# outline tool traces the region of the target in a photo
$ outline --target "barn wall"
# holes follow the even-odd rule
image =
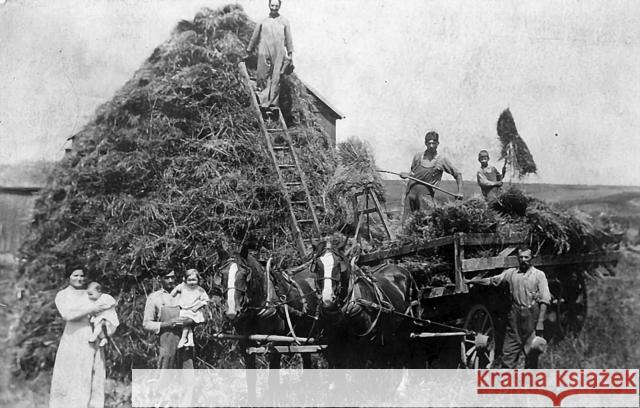
[[[0,253],[16,253],[26,236],[36,196],[32,195],[5,193],[0,193]]]
[[[329,136],[332,146],[335,147],[336,145],[336,117],[334,113],[323,103],[316,98],[316,112],[319,113],[320,123]]]

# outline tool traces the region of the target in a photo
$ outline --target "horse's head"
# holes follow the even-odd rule
[[[321,299],[323,308],[328,309],[334,309],[340,306],[347,295],[349,278],[349,263],[345,260],[344,249],[346,240],[335,248],[330,241],[313,242],[314,254],[314,258],[312,264],[312,272],[315,276],[316,282],[316,289]]]
[[[258,262],[251,258],[247,259],[240,256],[236,256],[228,259],[221,271],[222,275],[222,282],[224,293],[224,311],[225,315],[229,320],[233,321],[239,318],[247,311],[249,307],[257,307],[264,299],[263,287],[264,279],[264,272],[262,267]]]

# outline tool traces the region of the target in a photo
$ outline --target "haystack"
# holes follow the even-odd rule
[[[381,202],[385,202],[384,189],[381,179],[376,169],[377,168],[371,147],[367,142],[351,136],[348,140],[337,144],[337,165],[334,173],[326,185],[324,196],[327,200],[339,204],[336,211],[341,213],[342,218],[346,219],[348,223],[341,227],[340,232],[352,237],[357,228],[358,218],[354,212],[354,198],[357,192],[361,192],[365,189],[369,189]],[[386,236],[381,226],[375,223],[371,223],[365,227],[361,225],[361,232],[364,227],[368,236],[369,231],[373,240],[378,241]],[[363,195],[359,197],[359,207],[362,208],[367,204]],[[373,207],[373,202],[368,204]]]
[[[75,137],[74,152],[58,165],[36,203],[30,236],[21,251],[24,260],[21,270],[27,292],[17,343],[20,349],[17,361],[22,372],[32,374],[51,367],[62,327],[53,302],[54,294],[66,284],[65,272],[80,265],[92,279],[100,282],[118,299],[121,324],[114,339],[125,357],[109,356],[111,373],[129,374],[132,367],[154,367],[156,337],[142,331],[142,313],[146,296],[153,290],[156,277],[172,269],[180,271],[195,267],[204,275],[203,287],[213,289],[213,274],[218,258],[217,248],[238,249],[249,234],[260,239],[269,252],[293,265],[301,263],[288,229],[288,211],[237,67],[254,27],[240,6],[230,5],[216,10],[204,9],[192,20],[179,23],[168,41],[159,46],[112,100],[100,107],[91,121]],[[320,197],[335,168],[336,158],[311,104],[312,99],[295,76],[290,76],[282,87],[284,108],[312,194]],[[220,329],[219,310],[213,308],[214,322],[196,330],[199,356],[208,363],[220,367],[234,366],[227,344],[209,340],[205,333]],[[345,221],[335,209],[339,205],[328,200],[320,222],[328,229]]]
[[[495,200],[488,203],[484,200],[473,198],[465,201],[445,203],[428,212],[414,214],[404,229],[404,240],[426,240],[451,235],[457,232],[472,233],[494,233],[505,236],[516,233],[521,233],[527,235],[527,241],[534,244],[536,252],[549,255],[575,254],[596,251],[604,251],[614,240],[603,230],[596,226],[596,221],[591,219],[587,214],[574,210],[565,209],[559,206],[548,204],[542,201],[526,195],[513,187],[498,196]]]

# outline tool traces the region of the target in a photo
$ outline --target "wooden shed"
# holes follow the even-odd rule
[[[336,143],[336,121],[346,117],[339,111],[323,96],[315,89],[303,81],[304,86],[306,87],[309,93],[313,96],[315,101],[316,113],[318,113],[321,118],[321,124],[330,137],[332,145],[335,147]]]

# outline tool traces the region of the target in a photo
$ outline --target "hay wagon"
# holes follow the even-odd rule
[[[362,255],[357,263],[362,267],[372,267],[388,262],[400,263],[403,258],[416,255],[429,256],[444,254],[449,282],[420,286],[420,319],[430,324],[417,325],[412,338],[424,340],[442,346],[432,348],[439,351],[440,356],[435,356],[436,363],[428,365],[451,367],[452,360],[457,366],[476,368],[490,367],[496,355],[496,350],[501,350],[502,332],[504,324],[500,316],[505,316],[509,298],[504,289],[477,285],[470,287],[465,283],[465,279],[489,276],[503,269],[518,266],[517,256],[513,255],[520,244],[532,244],[524,234],[514,234],[506,236],[495,234],[457,234],[418,243],[403,245],[389,249],[380,250]],[[587,295],[585,279],[585,272],[601,265],[616,264],[619,254],[616,250],[575,254],[555,255],[540,255],[534,258],[533,265],[544,271],[548,278],[552,299],[545,324],[545,337],[560,339],[567,331],[580,331],[587,313]]]
[[[406,257],[421,257],[426,261],[421,266],[418,262],[417,268],[428,269],[434,267],[425,260],[437,254],[443,261],[440,269],[446,271],[439,275],[448,277],[447,283],[425,284],[419,286],[418,316],[400,315],[416,323],[410,341],[425,342],[424,347],[432,353],[427,357],[426,367],[443,368],[489,368],[502,348],[503,332],[506,323],[503,319],[509,307],[509,295],[505,288],[475,285],[471,287],[465,283],[465,279],[490,276],[505,269],[518,266],[516,248],[525,243],[535,247],[526,234],[512,234],[508,235],[456,233],[450,236],[378,250],[361,255],[356,263],[365,270],[387,263],[402,263]],[[574,254],[552,255],[538,255],[533,260],[532,264],[544,271],[548,280],[552,298],[545,323],[545,338],[559,340],[568,332],[578,332],[583,326],[587,312],[587,291],[585,274],[599,266],[608,266],[618,262],[619,252],[615,250]],[[276,353],[282,355],[295,354],[322,353],[327,346],[319,339],[268,335],[238,336],[218,333],[217,338],[234,340],[247,339],[259,342],[258,346],[249,348],[247,352],[251,354],[265,354]],[[412,273],[416,275],[415,262]]]
[[[374,267],[387,262],[399,262],[407,256],[442,254],[447,258],[445,275],[449,277],[448,282],[429,283],[419,288],[419,317],[405,316],[416,323],[416,332],[411,335],[418,341],[450,339],[457,340],[456,353],[439,353],[459,357],[457,366],[484,367],[491,365],[496,350],[500,350],[501,311],[507,307],[508,296],[496,288],[476,286],[471,288],[465,283],[465,278],[488,276],[497,271],[518,265],[517,257],[512,255],[516,247],[524,243],[535,245],[526,235],[473,234],[457,233],[450,236],[378,250],[361,256],[358,261],[359,267]],[[253,80],[244,61],[237,65],[269,151],[290,213],[292,235],[301,257],[306,258],[311,237],[319,234],[320,229],[313,202],[282,112],[277,108],[274,120],[258,106]],[[587,296],[584,272],[598,265],[616,263],[618,256],[617,252],[602,252],[537,256],[532,262],[546,273],[553,298],[545,327],[551,337],[560,338],[567,330],[581,330],[587,311]],[[321,352],[326,346],[318,339],[304,339],[278,336],[256,335],[252,339],[262,344],[247,351],[254,354],[275,353],[284,354]],[[369,224],[371,214],[378,214],[392,245],[394,238],[376,195],[368,187],[353,197],[354,215],[357,221],[355,236],[358,237],[364,220]],[[219,338],[238,339],[221,333]],[[422,266],[426,269],[431,268],[426,261]]]

